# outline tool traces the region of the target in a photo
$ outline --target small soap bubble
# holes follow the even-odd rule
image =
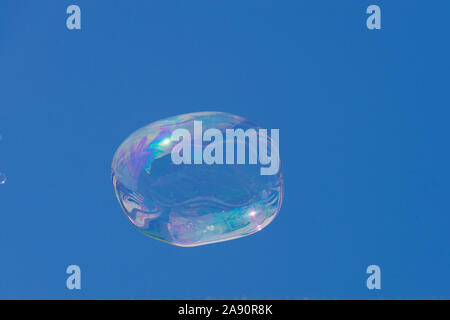
[[[178,246],[195,246],[230,240],[250,235],[259,231],[268,225],[273,220],[280,210],[283,195],[283,180],[278,156],[278,166],[274,172],[267,175],[261,174],[261,167],[269,167],[267,156],[259,163],[252,162],[261,152],[261,145],[273,156],[278,154],[278,145],[274,148],[273,137],[256,125],[241,117],[221,112],[201,112],[181,115],[154,122],[134,132],[121,144],[114,156],[112,163],[112,181],[116,196],[122,209],[132,223],[145,234],[153,238]],[[254,129],[254,144],[249,137],[240,140],[232,137],[232,144],[236,142],[233,156],[236,161],[232,164],[226,163],[229,153],[228,144],[230,140],[226,134],[231,129],[248,131]],[[175,139],[173,133],[179,129],[184,130],[185,136]],[[188,143],[192,148],[180,148],[180,143]],[[193,160],[190,164],[185,162],[179,163],[179,158]],[[246,152],[245,157],[240,157],[239,151],[240,147]],[[195,128],[200,122],[202,131],[199,135]]]
[[[5,174],[0,172],[0,185],[2,185],[6,183],[7,179],[6,175]]]

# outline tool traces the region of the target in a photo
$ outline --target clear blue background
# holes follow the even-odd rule
[[[450,298],[449,201],[450,74],[449,1],[229,1],[219,0],[171,1],[107,0],[37,1],[2,0],[0,4],[0,140],[0,170],[8,176],[7,184],[0,186],[0,298],[76,299],[85,298],[163,299],[246,298],[302,299],[323,298]],[[136,230],[120,210],[110,180],[110,164],[116,148],[135,129],[162,118],[183,113],[216,110],[242,115],[266,128],[279,128],[286,194],[279,216],[263,231],[242,239],[195,248],[179,248],[148,238]],[[372,32],[366,28],[366,7],[372,3],[382,6],[382,30]],[[66,266],[76,264],[82,268],[82,291],[66,290]],[[66,29],[66,7],[74,2],[82,9],[82,31]],[[381,291],[371,291],[366,288],[366,266],[373,264],[381,266]]]

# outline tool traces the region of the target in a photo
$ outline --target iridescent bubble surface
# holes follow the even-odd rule
[[[280,210],[283,193],[283,185],[281,167],[275,174],[261,175],[261,164],[248,164],[216,164],[174,164],[170,154],[179,141],[173,141],[172,133],[177,129],[186,129],[191,133],[193,150],[191,157],[195,157],[195,144],[199,141],[194,139],[194,121],[202,121],[203,131],[214,127],[223,133],[223,150],[226,150],[227,137],[225,133],[227,129],[254,129],[258,130],[258,126],[241,117],[221,112],[201,112],[176,116],[154,122],[134,132],[121,144],[114,156],[112,164],[112,181],[116,196],[123,210],[133,224],[146,235],[179,246],[194,246],[224,241],[246,236],[259,231],[270,223]],[[250,144],[250,139],[234,140],[238,144],[245,144],[246,160],[258,151],[254,144]],[[269,135],[257,130],[257,140],[266,143],[270,154],[271,140],[269,129]],[[202,142],[203,151],[210,142]]]

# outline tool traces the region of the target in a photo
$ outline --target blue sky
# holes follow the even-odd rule
[[[0,298],[55,299],[200,299],[429,298],[450,298],[449,211],[450,153],[448,149],[450,105],[450,52],[448,15],[449,1],[171,1],[88,1],[1,1],[0,6],[0,145],[0,171],[9,176],[6,184],[0,186]],[[264,230],[247,238],[194,248],[179,248],[145,237],[130,224],[117,203],[110,180],[110,164],[116,148],[131,132],[153,121],[178,114],[214,110],[238,114],[266,128],[280,128],[280,153],[285,179],[285,197],[279,216]],[[66,290],[66,267],[72,263],[82,267],[82,291]],[[377,3],[382,9],[382,30],[370,31],[365,26],[366,7]],[[70,31],[66,29],[66,7],[72,3],[82,7],[82,29]],[[367,290],[365,269],[373,263],[381,267],[382,290]]]

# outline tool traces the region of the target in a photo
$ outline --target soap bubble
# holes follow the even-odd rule
[[[7,180],[7,178],[5,174],[0,172],[0,185],[5,184]]]
[[[266,146],[267,151],[273,159],[278,155],[278,145],[273,143],[275,139],[272,131],[262,129],[245,119],[234,115],[218,112],[201,112],[176,116],[154,122],[134,132],[121,144],[114,156],[112,163],[112,181],[116,196],[123,210],[131,222],[143,233],[153,238],[180,246],[195,246],[229,240],[246,236],[259,231],[270,223],[280,210],[283,193],[283,184],[281,168],[275,167],[274,173],[262,174],[263,168],[271,165],[261,159],[261,149]],[[252,139],[231,139],[231,143],[235,143],[234,155],[227,158],[231,150],[227,149],[230,139],[227,135],[227,129],[255,130],[257,144],[252,143]],[[173,156],[182,141],[192,144],[191,163],[175,164]],[[190,142],[183,139],[174,139],[173,132],[178,129],[185,129],[190,135]],[[208,146],[214,141],[217,147],[210,155],[217,161],[208,164],[207,152]],[[216,136],[208,140],[204,134],[207,129],[215,129],[214,133],[223,135],[223,142]],[[239,144],[245,152],[245,163],[235,164],[240,156]],[[194,129],[194,124],[202,123],[202,131],[200,138]],[[191,152],[184,148],[177,156],[187,158]],[[260,163],[250,162],[259,156]],[[195,159],[203,160],[198,164]]]

